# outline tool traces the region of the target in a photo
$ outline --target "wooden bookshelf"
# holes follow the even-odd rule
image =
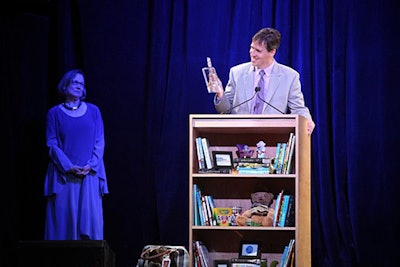
[[[289,243],[290,239],[295,239],[295,267],[311,267],[311,215],[310,192],[310,137],[307,133],[306,119],[298,115],[251,115],[231,114],[227,115],[211,114],[190,114],[189,119],[189,243],[190,266],[193,266],[193,242],[199,240],[208,248],[211,260],[226,260],[238,257],[239,246],[241,240],[247,240],[256,241],[261,243],[262,258],[267,258],[268,266],[273,259],[279,261],[285,246]],[[249,205],[251,193],[258,191],[273,192],[275,200],[282,188],[295,196],[295,227],[216,226],[202,226],[194,225],[193,184],[198,184],[203,194],[212,195],[216,203],[220,205],[240,205],[245,208]],[[230,174],[199,174],[195,137],[206,137],[209,141],[210,151],[231,151],[236,159],[236,144],[247,144],[254,150],[258,141],[263,140],[267,147],[267,157],[274,157],[277,143],[287,142],[291,131],[296,137],[293,165],[294,169],[290,174],[263,174],[247,175],[234,173]]]

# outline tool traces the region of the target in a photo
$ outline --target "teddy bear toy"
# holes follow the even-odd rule
[[[268,192],[256,192],[251,194],[251,200],[252,204],[251,208],[238,215],[236,219],[238,226],[272,226],[273,221],[274,209],[269,207],[273,199],[274,195]]]

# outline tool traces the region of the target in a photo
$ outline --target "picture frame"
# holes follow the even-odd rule
[[[233,169],[234,165],[232,152],[230,151],[212,151],[213,159],[214,163],[214,167],[217,169]]]
[[[214,267],[230,267],[231,265],[230,266],[230,261],[228,260],[215,260],[214,263]]]
[[[260,242],[252,241],[242,241],[240,242],[239,253],[239,258],[242,259],[260,259],[261,257],[261,244]]]

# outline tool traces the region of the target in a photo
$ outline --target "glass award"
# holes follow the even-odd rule
[[[210,93],[215,93],[218,86],[218,79],[215,68],[212,65],[211,58],[209,57],[207,57],[207,67],[202,68],[202,71],[205,83],[206,83],[207,91]]]

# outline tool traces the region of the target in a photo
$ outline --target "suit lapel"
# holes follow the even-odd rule
[[[253,70],[254,68],[251,64],[250,66],[245,73],[244,80],[245,86],[242,88],[245,88],[245,99],[249,99],[253,96],[255,92],[255,88],[253,88],[254,82],[254,77]],[[248,101],[247,104],[249,111],[251,111],[253,103],[253,101]]]
[[[275,64],[271,72],[271,74],[269,84],[267,89],[267,93],[265,97],[265,101],[269,103],[271,99],[278,87],[281,79],[281,73],[279,64],[276,61]],[[264,110],[266,109],[268,105],[264,105]]]

